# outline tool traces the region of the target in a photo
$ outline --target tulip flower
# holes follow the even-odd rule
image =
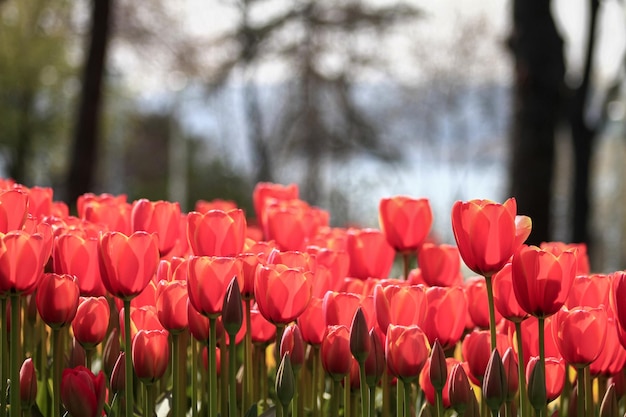
[[[172,333],[179,333],[188,327],[187,306],[188,297],[187,288],[187,282],[177,280],[169,282],[161,280],[157,286],[156,303],[156,309],[158,318],[165,329]]]
[[[99,225],[105,230],[113,232],[117,232],[127,235],[132,234],[131,221],[131,216],[132,206],[126,200],[126,196],[119,196],[115,197],[108,195],[104,195],[83,202],[82,213],[80,207],[78,210],[80,217],[85,220]],[[77,202],[77,207],[81,206]]]
[[[473,200],[466,202],[457,201],[452,208],[452,228],[459,251],[466,265],[474,272],[485,277],[489,277],[500,270],[523,243],[531,232],[531,219],[525,216],[516,216],[517,207],[515,198],[510,198],[503,204],[487,200]]]
[[[325,322],[327,326],[332,325],[343,325],[349,328],[355,313],[361,304],[361,297],[357,294],[345,292],[334,292],[328,291],[324,297],[323,302],[323,313]]]
[[[490,356],[483,381],[482,388],[483,396],[494,417],[498,417],[498,411],[506,399],[508,390],[508,388],[505,371],[500,355],[497,349],[494,349]]]
[[[0,192],[0,232],[5,234],[10,231],[22,229],[27,217],[28,213],[29,197],[27,193],[22,190],[16,189],[12,189]]]
[[[297,322],[301,332],[303,339],[305,342],[314,346],[320,346],[323,340],[324,334],[326,330],[326,324],[324,316],[323,301],[321,298],[312,297],[307,307],[297,319]]]
[[[156,272],[159,260],[159,254],[156,236],[143,231],[139,231],[127,236],[119,232],[107,232],[100,239],[100,271],[104,285],[111,294],[123,300],[130,300],[141,293]]]
[[[321,355],[322,365],[324,369],[331,377],[335,381],[339,381],[349,374],[351,363],[350,340],[350,331],[346,326],[340,325],[327,326],[327,331],[321,346]]]
[[[379,205],[379,225],[388,243],[398,252],[415,252],[427,237],[433,222],[433,217],[429,200],[424,198],[420,199],[416,199],[405,196],[396,196],[389,198],[381,198]]]
[[[349,229],[347,236],[347,251],[350,257],[350,266],[348,276],[364,280],[371,277],[378,278],[385,278],[388,276],[395,258],[395,251],[387,242],[385,237],[381,231],[374,229]]]
[[[32,358],[27,358],[23,363],[20,369],[20,377],[19,381],[20,397],[24,409],[29,409],[31,405],[35,402],[37,395],[37,379],[35,369]]]
[[[422,278],[426,285],[431,286],[439,286],[450,287],[462,284],[463,277],[461,271],[461,260],[458,248],[455,246],[445,244],[439,245],[432,243],[424,243],[418,252],[417,259]]]
[[[561,354],[567,363],[577,368],[585,367],[595,360],[599,355],[605,343],[607,330],[607,313],[603,305],[599,308],[583,307],[577,307],[570,310],[566,309],[562,309],[556,314],[552,323],[552,333],[558,349]]]
[[[402,325],[408,325],[415,324],[419,326],[423,326],[425,320],[428,304],[425,291],[423,286],[411,286],[391,285],[383,286],[379,284],[374,289],[374,303],[377,322],[381,330],[386,333],[389,324]]]
[[[576,276],[583,275],[590,275],[590,267],[586,244],[582,243],[565,243],[556,241],[558,242],[543,242],[539,245],[541,249],[544,249],[556,254],[566,251],[573,251],[576,255]]]
[[[507,263],[501,270],[492,277],[493,281],[494,300],[495,308],[500,315],[506,319],[515,323],[519,323],[528,317],[528,313],[520,307],[514,294],[512,278],[512,263]]]
[[[486,282],[483,277],[475,276],[467,279],[464,283],[464,288],[467,298],[468,312],[473,323],[476,326],[483,329],[488,329],[490,325],[488,296]],[[502,317],[497,309],[495,312],[495,323],[499,323]]]
[[[293,324],[286,327],[281,341],[280,342],[280,356],[282,357],[287,354],[290,356],[291,364],[294,372],[297,374],[304,363],[305,357],[305,348],[303,338],[298,325]]]
[[[465,318],[467,314],[467,301],[462,289],[459,287],[431,287],[426,290],[427,309],[425,318],[421,327],[432,344],[438,338],[444,350],[451,348],[460,340],[465,328]],[[442,311],[446,311],[446,314],[441,314]]]
[[[88,369],[82,366],[72,368],[67,368],[63,370],[61,385],[61,398],[64,406],[71,417],[100,417],[103,411],[106,392],[106,385],[103,372],[101,372],[96,376]]]
[[[195,256],[189,259],[188,268],[188,281],[187,288],[190,302],[197,311],[209,317],[215,318],[221,314],[226,288],[233,277],[237,277],[241,288],[243,281],[243,276],[241,263],[239,259],[232,257]]]
[[[100,274],[99,255],[99,240],[95,237],[84,237],[77,233],[72,233],[68,232],[57,237],[54,242],[53,261],[53,268],[55,273],[75,275],[77,279],[79,287],[83,296],[103,296],[107,293]]]
[[[471,405],[471,400],[475,398],[467,376],[461,363],[457,363],[453,365],[448,382],[448,394],[450,405],[461,417]]]
[[[256,304],[255,304],[250,311],[251,315],[251,336],[253,344],[265,344],[276,339],[276,326],[270,322],[260,313]]]
[[[309,270],[305,272],[300,269],[289,268],[284,265],[277,265],[257,266],[255,285],[255,298],[259,310],[266,319],[275,324],[287,324],[295,320],[306,308],[311,298],[311,287],[310,278],[312,274]]]
[[[386,366],[384,354],[384,349],[379,332],[373,328],[369,332],[370,341],[371,347],[370,352],[365,362],[365,367],[366,381],[371,391],[375,390],[376,386],[382,377]],[[370,392],[370,396],[375,393]]]
[[[546,357],[545,362],[545,378],[543,381],[540,377],[538,380],[533,379],[533,370],[537,364],[541,363],[538,357],[534,356],[529,359],[526,369],[526,376],[528,383],[529,397],[532,405],[533,401],[533,395],[531,390],[541,388],[545,393],[545,401],[541,406],[553,401],[561,395],[564,385],[566,375],[565,374],[565,363],[563,359],[551,357]]]
[[[48,273],[42,277],[37,293],[37,308],[42,319],[47,325],[53,328],[60,328],[69,325],[75,317],[79,301],[79,288],[76,282],[76,278],[71,275],[63,275]]]
[[[87,349],[92,349],[104,340],[109,325],[110,309],[107,299],[104,297],[84,297],[81,298],[74,318],[72,322],[72,329],[74,336],[79,343]]]
[[[267,240],[274,240],[279,248],[284,251],[303,251],[308,244],[308,242],[317,232],[320,227],[327,226],[329,217],[328,213],[318,208],[312,207],[302,200],[294,199],[296,200],[276,201],[265,205],[264,235]]]
[[[258,222],[263,230],[266,220],[265,211],[266,213],[266,205],[276,200],[290,200],[297,199],[299,194],[298,186],[295,184],[285,185],[263,182],[257,183],[253,191],[253,203],[256,216]]]
[[[595,377],[600,375],[611,376],[620,373],[626,364],[626,350],[620,341],[619,326],[615,317],[607,317],[607,327],[605,343],[601,347],[601,351],[598,357],[590,365],[590,374]]]
[[[19,230],[15,230],[0,235],[0,294],[15,293],[27,293],[33,291],[42,275],[44,265],[47,261],[49,254],[46,250],[46,243],[43,235],[37,233],[32,234]]]
[[[134,339],[132,345],[132,362],[135,373],[142,382],[150,384],[153,383],[162,377],[167,369],[170,358],[169,351],[168,333],[164,330],[139,330]]]
[[[462,356],[468,365],[469,377],[472,382],[477,385],[481,385],[484,377],[489,359],[491,355],[490,336],[489,331],[483,330],[476,330],[466,335],[462,343]],[[497,348],[499,352],[505,352],[510,345],[506,335],[499,333],[497,335]]]
[[[190,332],[193,337],[198,341],[203,343],[207,343],[209,336],[209,321],[207,317],[196,310],[187,298],[186,308],[187,306],[187,319]]]
[[[174,247],[179,236],[179,221],[181,213],[179,202],[157,201],[151,201],[145,198],[136,201],[132,204],[131,217],[131,228],[133,232],[140,231],[145,231],[149,233],[155,233],[158,237],[158,242],[159,252],[162,256],[168,254]]]
[[[387,330],[385,350],[385,356],[387,361],[387,365],[390,372],[404,382],[410,382],[414,380],[418,377],[430,354],[430,345],[425,333],[416,325],[408,326],[390,325]]]
[[[238,209],[225,212],[220,210],[212,210],[204,214],[196,212],[189,213],[187,217],[187,232],[189,243],[193,253],[198,256],[215,256],[232,257],[236,256],[242,252],[245,240],[247,224],[243,210]]]
[[[290,268],[299,268],[305,271],[312,271],[315,267],[315,259],[310,253],[294,250],[290,250],[282,251],[275,249],[268,254],[265,264],[282,264]]]
[[[106,375],[110,377],[121,350],[119,334],[119,331],[115,326],[111,331],[104,345],[102,355],[103,369]]]

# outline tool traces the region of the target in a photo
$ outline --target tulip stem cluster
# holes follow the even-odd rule
[[[19,347],[20,345],[19,341],[21,336],[21,324],[20,295],[15,293],[11,293],[10,298],[11,304],[10,357],[10,372],[11,380],[16,382],[12,387],[17,388],[18,386],[17,381],[19,381],[19,372],[21,361],[20,351]],[[10,395],[11,403],[11,417],[21,415],[21,410],[20,389],[11,389]]]
[[[124,311],[124,323],[125,327],[124,330],[125,334],[124,339],[125,363],[125,417],[133,416],[134,410],[134,396],[133,391],[134,389],[133,374],[131,332],[131,308],[130,299],[123,299]]]

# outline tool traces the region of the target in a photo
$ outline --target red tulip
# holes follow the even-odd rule
[[[131,227],[133,232],[140,231],[145,231],[149,233],[155,233],[158,237],[158,245],[160,254],[165,255],[170,252],[175,245],[179,234],[179,223],[181,212],[179,203],[166,201],[152,201],[145,199],[141,199],[134,202],[132,206],[131,217]]]
[[[23,363],[20,369],[20,378],[19,382],[20,394],[20,399],[23,405],[29,408],[35,402],[37,395],[37,379],[35,369],[32,358],[27,358]]]
[[[335,380],[340,380],[345,376],[349,374],[352,361],[352,356],[350,350],[350,333],[348,327],[341,325],[328,326],[327,331],[321,346],[321,359],[324,370]]]
[[[309,241],[317,232],[319,228],[328,225],[328,213],[318,208],[312,207],[302,200],[294,200],[276,201],[266,204],[265,209],[264,234],[267,240],[274,240],[279,248],[284,251],[301,251],[305,249]]]
[[[349,328],[356,311],[361,304],[361,297],[357,294],[342,292],[332,292],[328,291],[324,297],[323,302],[323,313],[325,322],[327,326],[334,325],[343,325]]]
[[[22,229],[28,214],[28,210],[29,198],[27,193],[18,189],[12,189],[0,192],[0,233],[6,233],[13,230],[18,230]]]
[[[503,205],[489,200],[472,200],[468,202],[457,201],[452,208],[452,227],[457,245],[465,264],[474,272],[483,276],[490,276],[499,271],[509,260],[530,234],[531,228],[531,219],[525,216],[516,216],[517,206],[514,198],[510,198]]]
[[[139,308],[131,307],[130,312],[131,328],[130,332],[131,336],[131,343],[135,337],[139,330],[165,330],[159,320],[155,306],[145,306]],[[124,312],[124,308],[123,307],[119,312],[119,325],[123,342],[125,339]]]
[[[276,336],[276,326],[265,319],[265,317],[260,313],[256,304],[251,308],[251,339],[254,344],[263,344],[268,343],[275,340]]]
[[[313,268],[317,276],[317,270],[323,269],[329,273],[329,286],[325,289],[336,291],[344,278],[348,276],[350,261],[350,257],[347,251],[343,250],[308,246],[306,252],[314,256],[314,268]],[[320,294],[320,298],[323,298],[323,294]]]
[[[159,254],[156,236],[143,231],[139,231],[127,236],[119,232],[108,232],[101,236],[99,256],[101,277],[104,285],[111,294],[122,299],[132,299],[141,293],[155,274],[159,260]]]
[[[601,347],[601,351],[598,357],[590,365],[590,374],[595,377],[600,375],[611,376],[621,372],[626,362],[626,351],[620,341],[619,332],[619,325],[614,317],[607,317],[607,329],[605,342]]]
[[[188,268],[188,281],[187,288],[190,302],[197,311],[209,317],[218,317],[221,313],[226,289],[233,277],[237,277],[241,287],[243,280],[241,261],[233,257],[195,256],[189,259]]]
[[[216,256],[233,257],[242,252],[244,245],[247,225],[244,212],[240,208],[226,212],[217,210],[213,210],[203,214],[196,212],[189,213],[187,217],[187,232],[189,243],[193,253],[198,256]]]
[[[371,350],[365,362],[365,373],[368,386],[376,386],[381,379],[384,373],[386,364],[385,361],[385,353],[383,343],[377,329],[373,328],[369,331],[369,335],[371,342]]]
[[[461,264],[461,260],[458,248],[455,246],[445,244],[439,245],[431,243],[424,243],[419,250],[417,257],[422,279],[429,286],[443,286],[448,287],[462,284],[463,277],[460,268]]]
[[[567,363],[577,368],[585,367],[595,360],[599,355],[605,343],[607,330],[607,313],[603,305],[599,308],[583,307],[577,307],[571,310],[565,309],[561,309],[555,316],[552,322],[552,332],[557,348]]]
[[[468,376],[473,383],[480,386],[482,383],[491,354],[490,335],[489,330],[476,330],[466,335],[462,343],[462,351],[463,359],[467,362],[469,371]],[[505,352],[510,345],[507,336],[498,332],[496,335],[496,346],[499,352]]]
[[[210,201],[202,200],[197,200],[194,206],[194,211],[202,213],[207,213],[208,211],[215,210],[227,211],[237,209],[237,205],[234,201],[230,200],[225,200],[217,198]]]
[[[78,366],[74,368],[67,368],[63,370],[61,384],[61,400],[70,416],[75,417],[100,417],[103,411],[106,393],[106,385],[104,375],[101,371],[96,377],[89,369],[82,366]]]
[[[209,319],[205,316],[200,313],[196,310],[187,298],[187,317],[189,329],[192,336],[197,340],[203,343],[208,343],[209,337]]]
[[[566,300],[565,306],[569,309],[579,306],[599,307],[600,305],[609,306],[610,302],[611,280],[609,275],[598,274],[592,275],[578,275],[574,278],[570,292]]]
[[[436,399],[435,389],[431,381],[431,377],[430,368],[431,358],[428,359],[420,374],[419,383],[421,389],[422,389],[429,404],[435,405]],[[444,408],[450,408],[451,405],[450,400],[450,389],[449,389],[451,378],[453,374],[453,370],[456,365],[460,366],[460,362],[454,358],[446,358],[445,361],[447,376],[442,393],[442,399]]]
[[[108,195],[96,196],[83,202],[81,217],[89,222],[101,225],[107,230],[113,232],[118,232],[127,235],[132,234],[131,223],[131,216],[132,206],[126,202],[126,196],[119,196],[115,197]],[[82,209],[79,208],[79,215]],[[79,202],[76,206],[80,207]]]
[[[374,229],[349,229],[347,237],[347,251],[350,257],[350,261],[349,276],[355,278],[364,280],[371,277],[378,278],[385,278],[388,276],[395,258],[395,251],[387,242],[385,237],[381,231]]]
[[[407,326],[413,324],[420,326],[424,324],[427,308],[427,303],[425,289],[421,286],[391,285],[383,286],[379,284],[374,288],[374,300],[376,317],[378,325],[385,334],[389,324],[402,325]]]
[[[36,286],[42,275],[44,266],[49,255],[43,235],[39,234],[32,234],[19,230],[15,230],[4,234],[0,234],[0,294],[4,295],[10,292],[17,293],[27,293],[32,291]]]
[[[93,348],[102,342],[106,336],[108,328],[110,316],[110,308],[106,297],[87,297],[81,299],[77,309],[76,314],[72,322],[72,328],[74,336],[79,343],[87,348]]]
[[[398,252],[415,252],[427,237],[433,222],[433,217],[429,200],[424,198],[420,199],[416,199],[405,196],[396,196],[391,198],[381,198],[379,205],[379,221],[380,227],[388,243]]]
[[[474,325],[480,328],[486,329],[490,327],[489,318],[489,308],[486,282],[484,278],[477,276],[469,278],[465,281],[464,286],[468,304],[468,312]],[[496,309],[495,313],[496,323],[500,322],[502,317]]]
[[[166,330],[140,330],[133,339],[132,348],[132,362],[135,373],[140,380],[145,383],[153,383],[164,375],[170,360],[168,334]]]
[[[241,294],[244,299],[254,299],[254,283],[256,272],[256,268],[260,262],[260,255],[256,253],[242,253],[236,256],[241,260],[243,279],[243,285],[241,288]]]
[[[295,320],[306,308],[311,298],[311,287],[310,278],[312,274],[309,270],[304,272],[300,269],[289,268],[282,264],[277,265],[257,266],[255,285],[255,298],[259,310],[266,319],[275,324],[287,324]]]
[[[298,325],[294,324],[285,327],[282,339],[280,342],[280,357],[282,358],[285,354],[289,354],[293,369],[296,373],[301,368],[304,363],[305,357],[305,348],[303,338]]]
[[[539,343],[538,320],[536,317],[530,316],[528,319],[524,320],[521,324],[522,343],[523,347],[524,363],[527,364],[530,358],[534,356],[539,356]],[[553,316],[545,318],[544,327],[544,341],[545,357],[552,357],[561,358],[561,355],[555,343],[554,338],[550,336],[552,331],[552,322]],[[516,339],[515,333],[512,330],[509,335],[510,343],[514,348],[517,344],[512,341]]]
[[[392,375],[405,382],[411,382],[418,377],[430,354],[430,345],[426,336],[420,327],[415,325],[407,326],[395,325],[391,324],[387,330],[385,348],[385,355],[388,368]]]
[[[524,320],[528,317],[528,313],[520,307],[514,294],[512,278],[512,263],[507,263],[499,272],[494,275],[492,281],[493,285],[494,303],[497,312],[506,319],[513,322],[520,322]]]
[[[87,296],[101,296],[107,293],[101,278],[99,260],[99,242],[98,238],[83,237],[76,233],[69,232],[61,235],[55,239],[54,243],[53,260],[53,266],[54,272],[58,273],[75,275],[82,295]]]
[[[253,203],[257,221],[262,228],[265,224],[266,218],[265,213],[267,204],[272,202],[272,200],[288,200],[297,199],[299,194],[298,186],[295,184],[285,185],[263,182],[259,182],[255,187],[253,191]]]
[[[174,333],[180,332],[188,327],[187,308],[188,293],[187,292],[187,282],[177,280],[169,282],[163,280],[157,285],[156,306],[157,314],[160,322],[167,331]]]
[[[567,244],[562,242],[544,242],[540,244],[540,249],[547,249],[553,253],[557,254],[567,250],[572,250],[576,255],[576,275],[586,275],[590,274],[589,257],[588,259],[587,248],[584,243],[571,243]]]
[[[524,246],[514,255],[512,262],[512,277],[514,293],[519,304],[526,312],[537,317],[546,317],[556,313],[564,304],[569,293],[575,274],[575,255],[573,251],[566,251],[556,255],[551,252],[539,248],[535,246]]]
[[[265,264],[282,264],[290,268],[299,268],[305,271],[312,271],[315,267],[315,259],[310,253],[293,250],[286,251],[272,250],[268,255]]]
[[[42,319],[48,326],[57,329],[69,325],[76,315],[79,299],[80,292],[75,277],[71,275],[49,273],[44,275],[40,282],[37,292],[37,308]]]
[[[467,314],[467,301],[462,289],[459,287],[431,287],[426,290],[427,309],[422,328],[428,337],[428,339],[432,344],[438,338],[444,350],[451,348],[460,340],[465,328],[465,318]],[[440,314],[443,310],[447,314]]]
[[[564,360],[560,358],[550,357],[545,357],[545,386],[548,403],[553,401],[561,395],[564,385],[566,375],[565,373],[566,369]],[[531,374],[534,367],[539,360],[537,356],[532,356],[529,361],[526,368],[526,377],[527,381],[531,380]]]
[[[303,340],[309,344],[316,346],[321,345],[326,329],[326,324],[324,316],[323,301],[322,299],[316,297],[312,297],[307,307],[297,319],[297,322],[302,334]]]

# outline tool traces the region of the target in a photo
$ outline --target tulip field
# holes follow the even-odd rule
[[[0,417],[44,416],[93,417],[107,416],[310,417],[494,416],[511,417],[620,417],[626,414],[626,271],[598,274],[590,270],[585,245],[550,241],[534,247],[524,244],[532,229],[532,219],[518,213],[514,197],[500,203],[487,200],[456,201],[449,213],[435,214],[449,218],[456,244],[439,243],[432,238],[433,215],[428,199],[399,196],[384,197],[379,204],[379,228],[330,227],[330,213],[299,199],[298,186],[258,183],[253,192],[254,213],[246,213],[229,200],[198,201],[193,212],[182,213],[178,202],[139,200],[128,202],[126,196],[84,194],[76,203],[76,215],[70,215],[67,204],[54,201],[52,188],[23,186],[7,179],[0,181]]]

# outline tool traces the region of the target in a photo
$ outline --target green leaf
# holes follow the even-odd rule
[[[253,405],[252,405],[250,409],[246,412],[244,417],[257,417],[257,405],[255,404]]]

